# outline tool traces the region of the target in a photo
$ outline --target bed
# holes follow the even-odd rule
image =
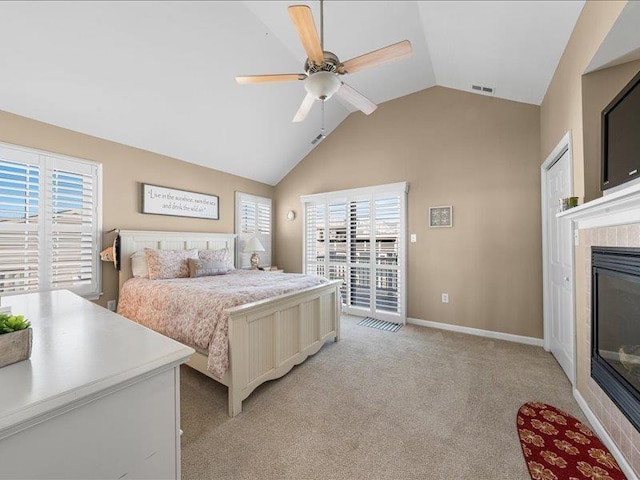
[[[162,331],[167,326],[147,325],[195,348],[196,352],[187,365],[228,387],[228,412],[232,418],[242,411],[242,403],[256,387],[267,381],[281,377],[320,349],[329,338],[338,341],[340,336],[339,281],[326,281],[318,284],[317,280],[291,291],[291,286],[284,288],[261,289],[259,299],[227,308],[220,302],[224,314],[228,319],[227,332],[213,332],[227,337],[227,350],[223,355],[220,348],[215,349],[214,358],[193,335],[182,336],[174,331]],[[226,248],[234,255],[235,235],[226,234],[120,230],[120,248],[121,268],[119,278],[120,292],[131,297],[136,296],[126,290],[135,284],[143,295],[137,295],[138,301],[158,302],[160,296],[151,294],[149,283],[160,282],[182,294],[191,280],[197,280],[194,296],[206,297],[207,288],[215,289],[220,279],[175,279],[171,281],[134,279],[129,258],[135,252],[149,248],[164,250],[214,250]],[[248,284],[276,285],[279,276],[285,283],[297,275],[290,274],[241,271],[226,279],[228,292],[241,289],[241,278],[251,279]],[[120,304],[117,311],[137,322],[135,308]],[[131,279],[127,287],[124,283]]]

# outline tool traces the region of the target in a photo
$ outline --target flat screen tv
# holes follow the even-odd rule
[[[601,190],[603,191],[622,184],[640,176],[640,71],[602,112],[602,167]]]

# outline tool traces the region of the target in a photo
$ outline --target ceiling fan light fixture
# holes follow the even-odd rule
[[[320,71],[321,72],[314,73],[308,76],[304,81],[304,87],[307,92],[320,100],[328,100],[340,87],[342,82],[335,73]]]

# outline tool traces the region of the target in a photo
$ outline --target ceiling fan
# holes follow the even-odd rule
[[[297,81],[303,81],[307,93],[293,120],[295,122],[303,121],[317,100],[326,101],[335,94],[343,100],[369,116],[378,106],[341,80],[340,76],[408,57],[413,53],[411,44],[408,39],[351,59],[342,63],[334,53],[324,50],[324,32],[323,5],[321,0],[320,5],[320,39],[317,32],[310,7],[306,5],[293,5],[288,7],[288,12],[308,57],[304,65],[304,73],[237,76],[236,81],[240,84],[246,84]]]

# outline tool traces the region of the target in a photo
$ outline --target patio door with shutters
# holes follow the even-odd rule
[[[343,279],[342,292],[343,310],[347,313],[400,323],[406,322],[406,241],[405,228],[407,183],[386,185],[306,196],[302,198],[305,205],[304,240],[304,272],[323,275],[331,279]]]

